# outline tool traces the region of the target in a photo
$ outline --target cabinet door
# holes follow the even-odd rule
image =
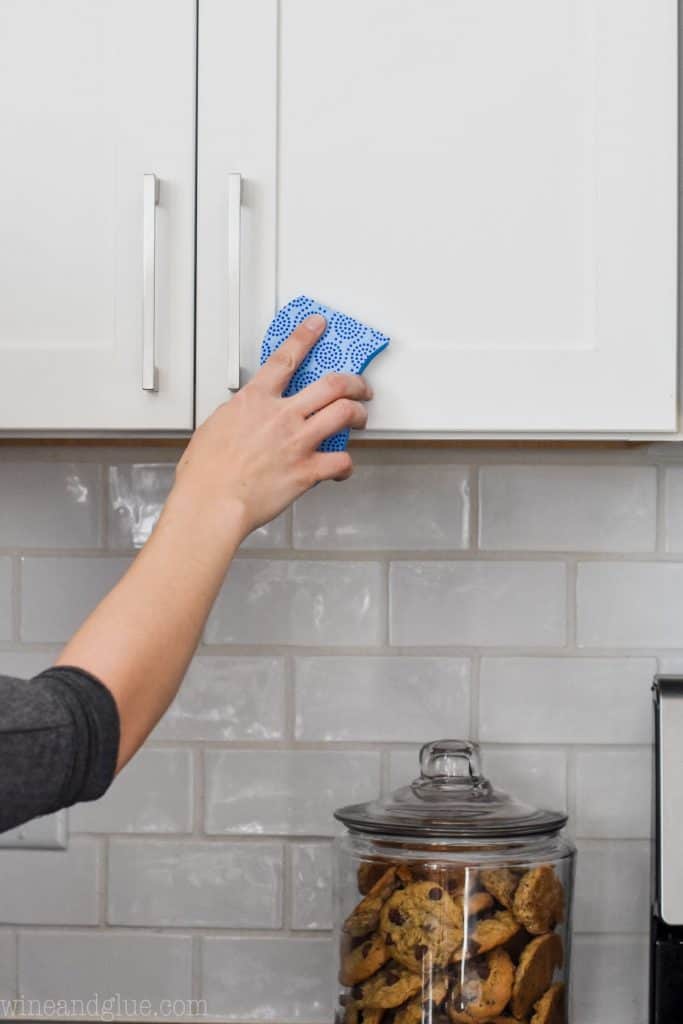
[[[174,430],[193,426],[194,141],[196,20],[194,0],[2,0],[0,7],[0,125],[2,132],[0,183],[0,430],[8,432]],[[146,317],[148,344],[154,328],[158,390],[143,390],[143,336]],[[154,188],[148,189],[148,209],[143,208],[143,178],[155,174],[159,183],[159,204],[154,208]],[[147,217],[147,294],[143,303],[143,219]],[[149,264],[156,240],[156,266]]]
[[[260,338],[275,308],[304,292],[391,335],[392,345],[367,372],[376,385],[369,426],[377,435],[621,433],[675,430],[676,418],[677,5],[675,0],[332,0],[201,0],[199,53],[198,332],[199,411],[202,416],[227,393],[227,322],[238,298],[227,287],[227,174],[243,174],[241,289],[243,381],[256,369]]]

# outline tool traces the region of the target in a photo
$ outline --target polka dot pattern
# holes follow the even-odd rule
[[[297,370],[284,394],[290,397],[329,372],[341,372],[362,373],[370,361],[389,344],[389,337],[349,316],[329,308],[305,295],[299,295],[288,302],[276,315],[269,326],[262,344],[260,361],[261,366],[279,346],[310,313],[321,313],[327,320],[326,330]],[[350,432],[346,429],[324,440],[319,447],[321,451],[345,451]]]
[[[318,378],[315,374],[300,367],[293,376],[288,387],[284,393],[285,397],[290,397],[309,385],[315,382]]]

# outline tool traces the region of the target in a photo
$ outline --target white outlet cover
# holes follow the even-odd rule
[[[65,849],[68,844],[68,835],[66,811],[62,810],[55,813],[37,818],[6,832],[0,834],[0,849]]]

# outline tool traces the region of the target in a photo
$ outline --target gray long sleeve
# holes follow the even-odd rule
[[[114,776],[119,744],[120,728],[118,712],[113,696],[103,683],[87,671],[72,666],[59,666],[46,669],[30,679],[21,679],[0,675],[0,832],[77,802],[97,799],[106,791]]]

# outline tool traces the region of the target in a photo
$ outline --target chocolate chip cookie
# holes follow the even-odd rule
[[[555,933],[547,933],[532,940],[522,953],[516,970],[510,1007],[514,1016],[520,1018],[526,1016],[530,1009],[551,986],[555,969],[563,966],[563,949],[561,937]]]
[[[535,1012],[531,1019],[531,1024],[566,1024],[565,986],[561,983],[556,983],[547,991],[535,1005]]]
[[[445,864],[436,864],[423,863],[419,865],[412,864],[411,868],[416,879],[423,880],[432,880],[444,887],[453,898],[462,897],[466,894],[470,894],[477,888],[479,869]]]
[[[378,934],[374,934],[352,949],[343,957],[339,977],[340,982],[344,985],[351,986],[367,979],[382,967],[390,958],[390,953],[383,938]]]
[[[346,1007],[343,1020],[345,1024],[379,1024],[383,1015],[384,1011],[380,1009],[374,1009],[362,1007],[357,1003],[351,1000]]]
[[[557,922],[563,920],[564,900],[563,888],[552,867],[544,864],[526,872],[520,881],[515,893],[513,904],[513,912],[515,917],[531,934],[538,935],[552,930]]]
[[[512,958],[514,965],[518,963],[522,953],[533,937],[527,930],[520,926],[515,935],[504,944],[505,949]]]
[[[510,912],[506,910],[494,912],[491,916],[481,917],[475,921],[474,926],[464,937],[463,945],[455,951],[453,959],[458,961],[468,957],[480,955],[507,943],[521,930],[518,922]]]
[[[343,926],[343,931],[355,938],[364,937],[376,929],[382,907],[397,887],[397,868],[392,866],[378,879],[358,905],[347,918]]]
[[[463,912],[442,886],[429,881],[412,883],[403,890],[394,892],[382,907],[380,917],[380,928],[393,957],[413,972],[421,973],[426,969],[437,969],[446,965],[457,946],[462,942]]]
[[[514,968],[509,955],[503,950],[498,948],[481,957],[476,957],[460,967],[447,1004],[447,1010],[452,1024],[473,1024],[490,1020],[501,1014],[509,1001],[512,991]]]
[[[464,916],[469,917],[478,916],[486,913],[493,908],[494,904],[493,896],[485,892],[473,892],[462,900]]]
[[[357,880],[359,892],[363,895],[367,895],[378,880],[384,875],[391,865],[383,862],[362,861],[357,869]]]
[[[399,1006],[417,994],[422,988],[422,978],[392,961],[366,981],[353,987],[351,991],[351,997],[360,1007],[378,1009],[391,1009]]]
[[[506,867],[490,869],[482,869],[480,873],[480,880],[483,888],[493,896],[505,909],[512,910],[514,897],[520,878],[520,874]]]
[[[447,992],[447,984],[445,977],[431,977],[431,983],[426,981],[422,992],[397,1010],[393,1018],[392,1024],[422,1024],[427,1021],[432,1022],[434,1007],[438,1007],[445,999]]]

